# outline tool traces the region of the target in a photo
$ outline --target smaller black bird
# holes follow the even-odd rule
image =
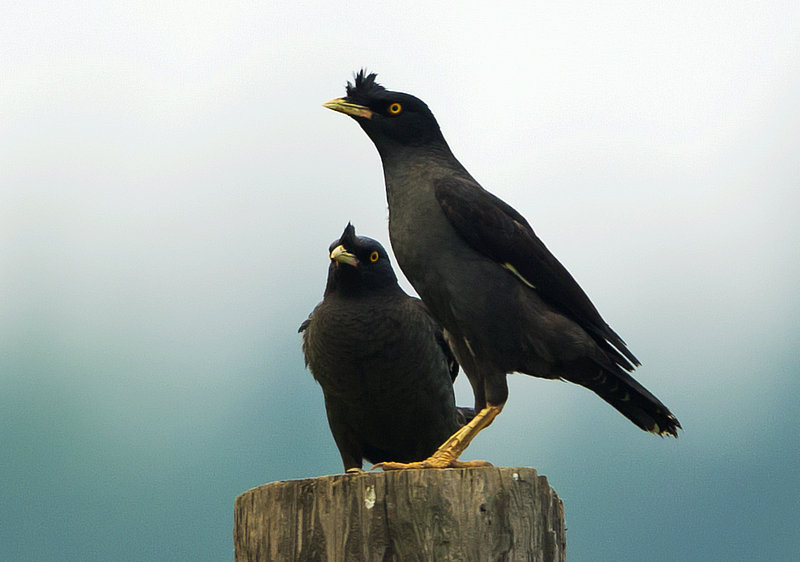
[[[452,385],[459,368],[443,337],[441,329],[420,300],[407,295],[399,286],[388,256],[381,244],[369,238],[356,236],[354,226],[348,224],[341,238],[332,243],[329,249],[331,261],[323,300],[300,326],[306,365],[322,387],[329,424],[346,472],[360,472],[364,458],[374,464],[385,461],[413,462],[427,458],[452,434],[475,414],[471,409],[457,409]]]

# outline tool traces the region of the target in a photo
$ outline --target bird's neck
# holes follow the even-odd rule
[[[416,214],[424,211],[418,208],[422,202],[433,202],[435,197],[434,192],[437,180],[454,174],[470,176],[452,153],[446,143],[443,142],[424,147],[397,147],[393,150],[381,152],[387,198],[391,222],[392,215],[401,212]]]
[[[403,165],[420,160],[428,162],[435,162],[439,161],[443,162],[454,161],[455,157],[443,137],[431,142],[419,145],[405,145],[394,142],[390,139],[383,138],[378,142],[374,143],[379,153],[384,166],[391,165]]]
[[[366,303],[373,299],[387,300],[386,299],[405,294],[397,283],[381,286],[373,286],[357,285],[341,284],[332,290],[326,291],[325,298],[353,299],[362,303]]]
[[[412,284],[417,287],[428,283],[423,277],[432,270],[427,262],[438,254],[430,250],[446,243],[436,237],[449,234],[449,230],[440,226],[447,221],[435,196],[435,186],[438,179],[466,172],[445,145],[435,150],[419,150],[409,149],[395,152],[382,158],[389,214],[389,234],[398,264]],[[435,233],[434,237],[419,235],[422,233]]]

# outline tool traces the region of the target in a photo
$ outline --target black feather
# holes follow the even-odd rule
[[[346,91],[348,99],[355,103],[359,103],[364,105],[368,105],[367,101],[373,98],[379,93],[385,91],[385,88],[376,82],[377,73],[367,73],[366,69],[362,69],[355,75],[353,84],[348,81]]]

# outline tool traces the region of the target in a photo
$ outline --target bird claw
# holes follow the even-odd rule
[[[384,471],[418,469],[434,469],[457,468],[489,467],[494,465],[486,461],[481,460],[463,461],[432,456],[422,461],[408,463],[392,462],[383,462],[373,465],[372,470],[380,469]]]

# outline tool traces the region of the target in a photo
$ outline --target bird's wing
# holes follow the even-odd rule
[[[472,179],[457,176],[440,179],[435,184],[435,195],[447,219],[462,238],[475,250],[492,259],[534,290],[546,302],[581,326],[607,351],[611,352],[621,366],[629,370],[640,363],[627,348],[624,342],[605,322],[586,294],[567,270],[552,254],[537,236],[525,218],[509,205],[484,189]]]
[[[408,301],[409,305],[419,310],[429,321],[433,329],[436,341],[447,361],[448,367],[452,381],[455,382],[459,371],[459,365],[453,352],[444,335],[443,329],[436,321],[431,314],[428,308],[421,299],[412,297],[408,297]]]
[[[309,315],[307,319],[302,322],[297,332],[302,334],[302,342],[301,347],[304,357],[304,362],[306,367],[310,366],[309,365],[309,353],[310,353],[308,341],[308,334],[307,329],[311,326],[312,320],[316,306],[313,312]]]
[[[439,326],[435,334],[437,342],[447,359],[448,366],[452,381],[455,382],[459,371],[459,365],[455,356],[444,335],[443,329]]]

